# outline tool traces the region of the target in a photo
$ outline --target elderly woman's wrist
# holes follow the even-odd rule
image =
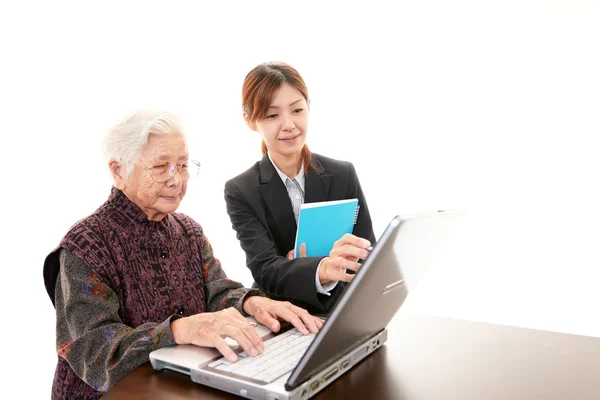
[[[245,313],[251,316],[253,316],[256,314],[257,308],[261,301],[263,301],[262,299],[267,298],[261,293],[259,294],[253,294],[245,299],[243,303],[243,309]]]
[[[252,297],[245,298],[243,303],[242,306],[244,312],[249,315],[252,316],[254,315],[256,310],[255,303],[256,296],[252,296]]]
[[[183,336],[185,330],[184,326],[186,323],[183,317],[178,316],[174,316],[171,321],[170,326],[171,334],[176,344],[185,344]]]
[[[248,315],[253,316],[257,310],[254,306],[255,301],[248,303],[249,300],[255,297],[259,298],[263,297],[267,297],[266,294],[259,289],[253,288],[248,291],[242,298],[242,311]]]

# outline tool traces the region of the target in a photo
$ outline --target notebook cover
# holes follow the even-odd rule
[[[295,245],[295,257],[299,257],[299,248],[302,243],[306,244],[307,257],[320,256],[328,256],[335,242],[341,238],[344,234],[353,232],[354,225],[358,214],[358,199],[351,199],[350,200],[319,202],[321,203],[307,203],[303,204],[299,213],[299,217]]]

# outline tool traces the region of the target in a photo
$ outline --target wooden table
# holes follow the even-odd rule
[[[452,319],[423,316],[400,312],[389,326],[388,343],[313,398],[316,399],[561,399],[600,399],[600,339],[596,338]],[[235,399],[239,397],[191,382],[190,377],[169,371],[154,371],[148,362],[135,370],[111,389],[104,398],[109,399]]]

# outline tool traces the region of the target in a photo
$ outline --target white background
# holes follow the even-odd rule
[[[202,162],[201,175],[191,184],[180,209],[201,222],[228,274],[248,286],[252,281],[225,210],[223,188],[225,181],[250,167],[260,156],[258,135],[246,129],[241,116],[241,86],[245,74],[259,62],[282,59],[296,67],[306,80],[312,101],[309,141],[312,151],[354,162],[367,197],[377,237],[395,214],[461,207],[469,209],[468,223],[447,264],[429,272],[407,307],[417,312],[600,337],[598,306],[600,199],[597,193],[599,167],[597,138],[600,131],[600,3],[593,1],[423,1],[384,3],[374,0],[359,3],[314,1],[290,2],[173,2],[2,2],[0,9],[0,124],[2,136],[2,316],[3,369],[11,371],[3,381],[31,391],[31,398],[48,398],[55,364],[54,312],[43,285],[42,262],[72,224],[96,209],[109,195],[111,180],[100,150],[104,132],[124,114],[142,106],[165,108],[181,116],[187,130],[192,154]]]

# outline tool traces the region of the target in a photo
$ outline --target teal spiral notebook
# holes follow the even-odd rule
[[[335,242],[341,238],[345,233],[352,233],[357,219],[359,210],[358,199],[350,199],[348,200],[331,201],[312,203],[303,203],[300,208],[295,244],[295,257],[299,257],[299,249],[301,244],[306,244],[307,257],[320,256],[328,256]]]

